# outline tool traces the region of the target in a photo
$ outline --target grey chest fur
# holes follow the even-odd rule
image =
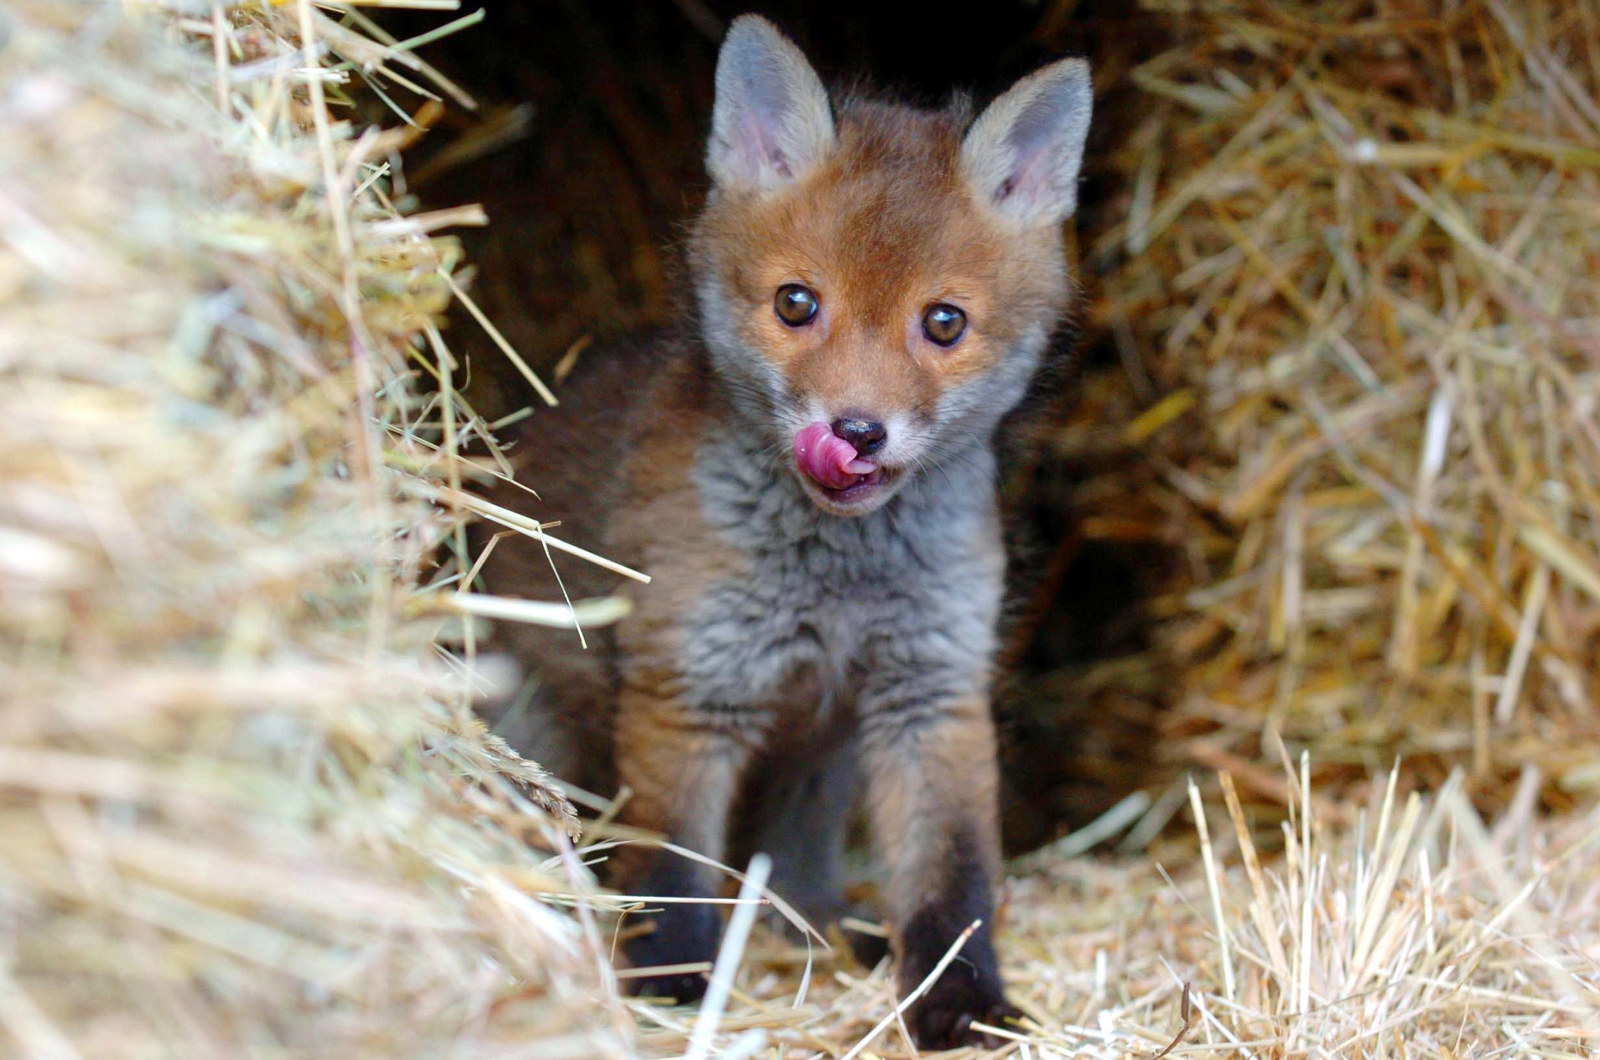
[[[747,575],[709,584],[682,619],[679,664],[692,704],[756,722],[820,720],[835,710],[879,710],[902,687],[910,696],[986,694],[1004,568],[989,460],[965,461],[957,474],[923,473],[879,511],[854,520],[824,514],[808,501],[784,469],[740,453],[702,451],[693,475],[702,513],[721,547],[738,551],[749,565]]]

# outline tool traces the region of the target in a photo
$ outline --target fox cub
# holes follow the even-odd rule
[[[517,626],[502,635],[541,681],[532,705],[501,725],[532,756],[574,781],[629,788],[621,819],[717,860],[760,848],[775,857],[774,888],[815,918],[840,913],[844,834],[858,790],[864,794],[902,990],[917,986],[973,920],[985,923],[908,1016],[918,1044],[939,1048],[973,1038],[972,1021],[1005,1018],[1007,1007],[988,930],[998,866],[996,757],[989,694],[1004,567],[992,440],[1002,416],[1019,402],[1068,303],[1071,286],[1060,225],[1072,212],[1092,101],[1085,62],[1061,60],[1023,79],[974,119],[965,100],[934,112],[862,98],[831,99],[800,50],[765,20],[748,15],[734,21],[719,55],[707,164],[714,188],[687,245],[697,314],[679,336],[584,359],[557,408],[537,415],[523,444],[523,473],[541,497],[504,489],[498,502],[564,520],[564,534],[654,575],[650,586],[618,585],[602,572],[565,567],[571,594],[630,591],[636,606],[593,650],[578,652],[570,635]],[[712,959],[721,927],[713,904],[669,902],[625,948],[636,966],[669,966]],[[640,843],[619,849],[612,883],[627,893],[686,898],[713,896],[720,876],[697,862]],[[494,592],[556,592],[545,556],[533,540],[504,540],[482,572]],[[667,974],[643,981],[643,991],[690,1000],[704,991],[703,976]]]

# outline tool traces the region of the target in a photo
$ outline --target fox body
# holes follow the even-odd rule
[[[744,844],[775,855],[774,888],[815,917],[838,913],[843,833],[858,791],[864,794],[903,988],[917,986],[972,921],[985,922],[909,1017],[919,1043],[939,1047],[969,1038],[971,1022],[1007,1013],[988,930],[998,865],[995,743],[988,699],[1004,570],[992,438],[1002,416],[1022,398],[1072,290],[1059,225],[1071,212],[1092,97],[1085,63],[1066,59],[1025,78],[974,119],[963,101],[937,112],[859,99],[831,100],[799,50],[761,18],[735,20],[720,54],[708,165],[714,189],[688,241],[696,324],[678,336],[587,359],[555,408],[534,420],[519,473],[542,492],[537,514],[559,514],[569,535],[654,575],[651,585],[618,587],[592,571],[567,571],[572,593],[629,591],[635,609],[586,654],[549,632],[518,626],[504,635],[543,680],[532,708],[504,721],[510,736],[560,775],[632,789],[621,818],[719,860],[738,820]],[[627,948],[636,965],[672,965],[711,959],[720,927],[712,905],[670,902]],[[699,863],[641,844],[617,852],[614,883],[632,894],[711,896],[718,877]],[[483,571],[494,591],[542,594],[555,590],[543,552],[527,539],[502,541]],[[698,975],[645,979],[644,990],[688,998],[704,988]],[[533,509],[528,495],[501,490],[500,503]]]

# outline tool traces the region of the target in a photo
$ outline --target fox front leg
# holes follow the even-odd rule
[[[919,1048],[946,1048],[978,1039],[970,1028],[973,1021],[994,1022],[1015,1012],[1005,1000],[990,933],[999,863],[996,757],[993,726],[987,702],[980,695],[907,699],[903,693],[875,704],[862,718],[862,748],[875,843],[885,872],[887,905],[903,994],[915,990],[973,921],[983,921],[929,991],[908,1010],[910,1027]]]
[[[748,757],[745,744],[706,714],[673,704],[623,696],[617,734],[618,780],[633,792],[618,816],[623,823],[664,834],[668,840],[717,862],[723,859],[729,813]],[[662,899],[643,930],[624,943],[629,963],[640,969],[712,962],[722,928],[715,906],[703,900],[716,896],[717,874],[712,867],[658,847],[636,844],[621,847],[614,861],[612,885],[623,893]],[[690,1002],[703,996],[707,983],[702,973],[680,971],[645,977],[637,982],[638,993]]]

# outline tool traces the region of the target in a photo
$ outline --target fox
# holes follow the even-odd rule
[[[978,113],[963,95],[933,110],[859,93],[831,95],[797,45],[761,16],[733,20],[718,53],[706,162],[710,192],[686,231],[684,321],[664,334],[579,360],[557,405],[529,421],[516,458],[524,488],[493,488],[494,501],[531,517],[560,517],[565,535],[654,577],[643,587],[597,569],[569,570],[560,586],[539,543],[513,534],[492,551],[479,576],[490,592],[628,596],[632,611],[580,652],[557,631],[514,625],[504,644],[538,678],[529,702],[501,714],[501,732],[560,778],[627,793],[617,819],[703,856],[689,860],[654,843],[622,843],[611,856],[610,884],[622,892],[670,899],[623,946],[643,994],[696,1001],[706,978],[672,968],[714,959],[722,925],[713,905],[720,863],[736,848],[773,856],[772,889],[812,918],[837,917],[843,909],[845,840],[855,810],[867,821],[900,990],[912,993],[976,921],[957,957],[905,1013],[916,1044],[939,1049],[980,1039],[973,1025],[1011,1018],[991,933],[1000,869],[996,733],[990,703],[1006,562],[997,492],[996,431],[1026,394],[1069,310],[1075,288],[1061,228],[1073,214],[1093,98],[1088,62],[1062,58],[1022,78]]]

